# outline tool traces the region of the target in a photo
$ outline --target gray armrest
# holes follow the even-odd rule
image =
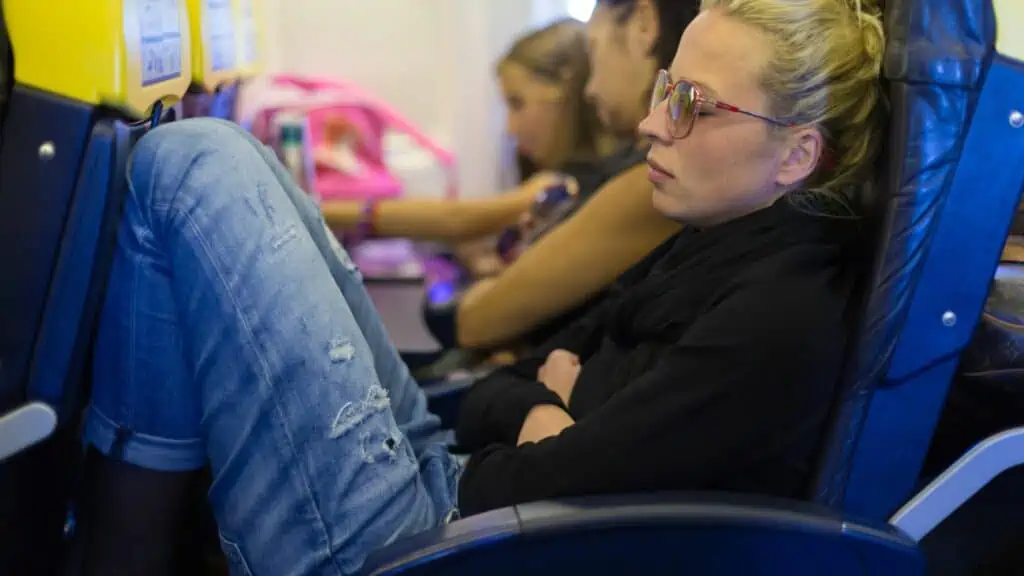
[[[53,409],[43,403],[34,402],[23,406],[5,415],[0,418],[0,462],[26,449],[50,436],[56,428],[57,416]]]
[[[975,446],[901,508],[892,518],[890,522],[901,529],[909,536],[919,541],[1000,474],[1016,466],[1024,464],[1024,428],[1016,428],[991,437]]]
[[[585,574],[757,574],[767,576],[803,574],[923,576],[924,560],[914,542],[887,524],[867,524],[844,518],[825,509],[798,502],[708,494],[649,494],[617,497],[595,497],[527,504],[475,516],[398,542],[373,554],[365,566],[365,574],[443,574],[450,576],[485,574],[527,574],[534,576]]]

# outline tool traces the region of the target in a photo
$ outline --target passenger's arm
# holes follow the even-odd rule
[[[536,195],[547,187],[561,181],[561,177],[550,173],[540,173],[512,190],[492,197],[457,200],[433,199],[405,199],[383,200],[375,207],[374,227],[377,234],[387,237],[407,237],[420,240],[442,241],[452,243],[461,242],[496,233],[517,222],[520,216],[529,209]],[[364,217],[365,203],[354,201],[325,201],[322,205],[323,214],[329,226],[335,228],[350,228],[359,225]]]
[[[529,443],[535,443],[557,435],[575,423],[571,416],[562,408],[551,405],[541,405],[530,410],[525,419],[517,441],[517,446]]]
[[[600,188],[580,210],[525,251],[518,259],[491,282],[471,289],[462,297],[457,314],[457,334],[460,345],[471,348],[485,348],[501,345],[520,337],[539,325],[581,304],[610,285],[616,278],[679,229],[678,225],[665,218],[653,208],[651,197],[651,184],[646,180],[646,168],[636,167],[618,176]]]
[[[595,413],[575,422],[553,437],[519,446],[499,442],[473,454],[460,483],[459,506],[465,514],[538,500],[586,494],[640,492],[674,489],[700,489],[802,442],[809,435],[818,434],[828,412],[843,349],[842,312],[815,305],[815,297],[802,290],[779,285],[766,294],[762,286],[735,293],[692,326],[680,341],[661,355],[655,366],[616,394]],[[518,433],[530,434],[525,417],[521,418]],[[554,407],[556,402],[537,402]]]
[[[494,442],[515,443],[523,421],[530,410],[541,404],[563,405],[561,399],[537,380],[538,370],[552,350],[563,349],[575,353],[584,361],[596,351],[604,332],[604,325],[610,301],[600,302],[582,318],[563,329],[542,346],[530,352],[512,365],[498,369],[469,388],[462,400],[456,433],[460,447],[466,450],[475,450]]]
[[[608,317],[621,293],[647,276],[651,269],[672,246],[674,242],[670,239],[654,250],[646,257],[621,276],[613,288],[582,317],[561,329],[541,345],[529,351],[514,363],[496,370],[473,385],[466,393],[462,401],[456,434],[460,446],[466,450],[480,449],[492,442],[515,444],[520,436],[522,423],[528,412],[539,404],[551,404],[564,407],[561,399],[537,380],[539,370],[552,351],[560,349],[573,353],[584,363],[599,350],[606,333]]]

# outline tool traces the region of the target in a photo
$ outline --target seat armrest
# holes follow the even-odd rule
[[[443,358],[445,352],[441,350],[433,351],[399,351],[401,359],[412,373],[414,378],[421,383],[434,380],[434,378],[423,378],[421,375],[422,371],[429,370],[431,366]],[[428,373],[427,376],[432,376]]]
[[[396,574],[411,570],[425,569],[430,571],[433,561],[449,556],[458,555],[462,549],[476,549],[486,547],[489,542],[496,542],[520,534],[520,521],[515,508],[504,508],[457,521],[433,530],[417,534],[411,537],[400,540],[372,554],[363,568],[363,574]]]
[[[399,542],[372,554],[365,567],[366,574],[528,574],[536,576],[572,573],[629,573],[756,574],[907,575],[924,574],[924,560],[915,543],[891,525],[860,522],[837,515],[825,509],[797,502],[707,494],[662,494],[656,495],[587,498],[532,503],[472,517]]]
[[[890,522],[916,541],[920,541],[978,492],[998,476],[1014,467],[1024,464],[1024,427],[1012,429],[989,438],[979,443],[923,489],[893,516]]]
[[[57,416],[54,410],[47,405],[34,401],[0,417],[0,462],[44,440],[54,432],[57,422]]]

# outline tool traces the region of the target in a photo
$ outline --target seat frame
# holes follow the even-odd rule
[[[887,370],[870,396],[852,405],[864,413],[846,422],[855,428],[846,432],[858,441],[844,443],[845,449],[837,451],[837,458],[848,452],[849,466],[842,467],[835,478],[821,480],[820,500],[869,519],[889,516],[913,494],[960,356],[969,343],[982,312],[1024,185],[1024,173],[1019,164],[1024,155],[1024,101],[1017,101],[1016,95],[1024,93],[1024,69],[1021,64],[996,54],[989,65],[948,192],[923,209],[930,212],[934,227],[926,245],[920,246],[919,276],[897,297],[910,303],[893,349]],[[899,190],[904,174],[893,171],[889,186]]]
[[[59,566],[66,525],[81,452],[77,436],[81,410],[90,388],[91,345],[109,272],[126,189],[124,172],[130,149],[152,122],[125,123],[117,112],[98,109],[31,88],[15,85],[6,104],[3,132],[18,138],[4,138],[0,147],[0,241],[0,300],[5,306],[5,319],[0,325],[0,414],[22,409],[37,412],[31,403],[45,403],[57,417],[57,427],[45,441],[34,437],[11,442],[33,446],[0,462],[0,543],[0,573],[50,574]],[[18,428],[36,435],[38,428]]]

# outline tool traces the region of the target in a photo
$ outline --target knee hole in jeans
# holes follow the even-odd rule
[[[402,459],[409,463],[415,462],[406,446],[401,432],[396,427],[371,422],[367,428],[359,433],[361,457],[368,464],[388,462],[395,463]]]

